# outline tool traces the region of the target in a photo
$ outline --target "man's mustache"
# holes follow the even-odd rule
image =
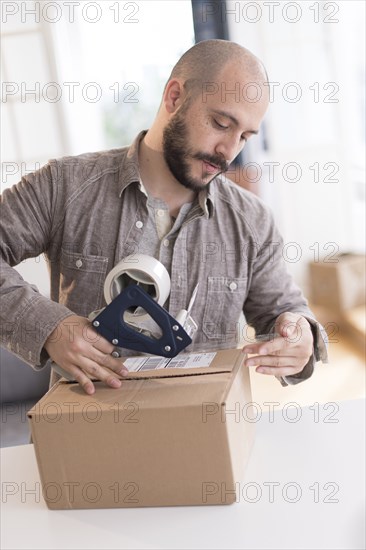
[[[203,153],[196,153],[193,157],[197,159],[208,163],[218,167],[221,172],[226,172],[229,168],[230,163],[228,162],[220,156],[216,155],[211,155]]]

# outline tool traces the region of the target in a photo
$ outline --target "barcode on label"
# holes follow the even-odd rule
[[[143,365],[139,368],[139,371],[150,370],[152,370],[160,368],[165,368],[169,362],[169,359],[158,357],[153,357],[155,358],[150,358],[145,361]]]
[[[180,358],[178,355],[178,357],[171,359],[170,363],[169,364],[169,368],[182,368],[186,366],[189,360],[189,356],[184,358]]]
[[[179,355],[171,360],[168,366],[170,368],[194,368],[209,367],[216,355],[215,351],[208,353],[199,353],[183,354]]]

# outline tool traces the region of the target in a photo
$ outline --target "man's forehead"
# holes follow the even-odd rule
[[[267,81],[264,79],[249,79],[232,78],[228,80],[219,79],[202,81],[201,88],[201,97],[202,103],[207,103],[211,98],[223,104],[235,102],[236,103],[256,103],[269,100],[269,87]]]
[[[239,80],[219,80],[202,82],[201,93],[201,100],[203,104],[216,102],[222,105],[236,103],[250,103],[248,104],[258,103],[262,101],[268,101],[269,97],[269,88],[266,82],[250,81],[245,81],[237,79]]]
[[[238,103],[242,102],[253,103],[269,100],[269,89],[267,80],[267,76],[263,67],[255,61],[247,62],[235,60],[224,65],[214,78],[210,79],[202,79],[201,92],[202,102],[205,103],[210,97],[220,101],[222,104],[235,102]]]

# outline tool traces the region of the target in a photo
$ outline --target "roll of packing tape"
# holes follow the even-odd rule
[[[128,286],[132,284],[137,284],[143,288],[148,294],[162,306],[164,305],[170,293],[170,278],[168,272],[163,264],[154,258],[143,254],[132,254],[119,262],[107,275],[104,286],[104,295],[107,305]]]

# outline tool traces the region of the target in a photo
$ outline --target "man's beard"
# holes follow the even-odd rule
[[[164,129],[163,134],[163,152],[165,161],[176,180],[187,188],[195,192],[198,192],[220,173],[227,171],[229,166],[225,159],[218,155],[212,155],[200,152],[194,152],[188,145],[188,132],[185,120],[185,114],[188,108],[182,107],[180,111],[174,116]],[[193,159],[205,161],[218,167],[218,172],[212,176],[211,180],[205,182],[204,173],[201,179],[191,176],[191,171],[189,161]]]

